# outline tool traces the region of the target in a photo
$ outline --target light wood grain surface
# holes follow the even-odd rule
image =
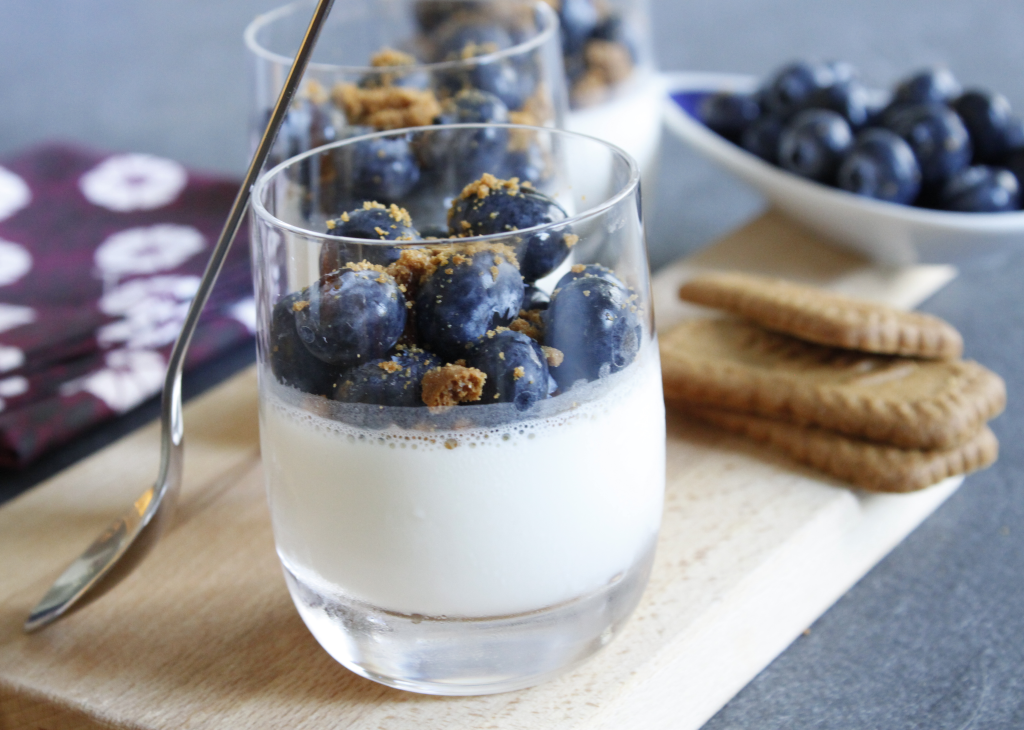
[[[173,528],[140,569],[103,596],[38,634],[26,635],[20,629],[30,609],[61,570],[155,476],[158,456],[156,423],[94,455],[0,509],[0,730],[79,728],[344,728],[365,729],[554,728],[697,728],[959,486],[958,478],[913,495],[865,495],[735,437],[669,415],[666,508],[652,580],[640,606],[620,637],[580,669],[544,685],[515,693],[475,698],[439,698],[399,692],[355,676],[333,661],[307,632],[290,601],[275,554],[258,455],[255,372],[250,369],[186,407],[186,483]],[[915,305],[956,274],[944,266],[883,271],[817,241],[770,213],[694,257],[660,272],[655,289],[659,328],[697,311],[675,301],[677,284],[700,268],[730,268],[774,274],[906,307]]]

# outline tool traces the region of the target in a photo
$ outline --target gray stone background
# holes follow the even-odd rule
[[[1010,407],[993,425],[1003,447],[998,465],[968,479],[960,491],[710,721],[707,728],[791,729],[795,728],[971,730],[1024,727],[1024,500],[1019,493],[1024,469],[1024,422],[1017,406],[1024,394],[1021,361],[1024,356],[1024,256],[1013,254],[996,266],[971,266],[923,307],[951,321],[964,332],[968,355],[987,364],[1008,380]],[[251,17],[278,4],[273,0],[1,0],[0,5],[0,158],[43,140],[66,139],[101,148],[153,152],[202,168],[240,174],[246,165],[247,75],[240,34]],[[849,60],[873,83],[885,86],[907,71],[942,61],[965,83],[999,89],[1024,112],[1024,1],[1010,0],[651,0],[656,54],[661,68],[740,72],[761,75],[794,58]],[[763,204],[755,194],[666,136],[659,182],[654,191],[656,215],[648,235],[655,268],[701,246],[756,214]]]

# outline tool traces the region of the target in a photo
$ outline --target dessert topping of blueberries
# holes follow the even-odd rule
[[[326,233],[338,236],[371,240],[416,241],[421,239],[419,232],[413,227],[408,212],[394,204],[386,206],[374,201],[366,201],[361,208],[342,213],[338,218],[326,220]],[[320,273],[325,274],[341,268],[347,264],[365,261],[371,264],[386,266],[397,260],[401,250],[391,246],[347,244],[337,241],[328,241],[323,244],[320,255]]]
[[[397,407],[412,407],[423,406],[421,383],[424,375],[429,371],[442,365],[442,361],[434,355],[419,348],[402,348],[389,358],[373,360],[351,370],[339,378],[334,391],[334,399],[339,401]]]
[[[293,306],[296,328],[299,338],[310,353],[324,362],[348,368],[381,357],[395,345],[405,328],[406,316],[406,302],[396,282],[382,267],[363,262],[359,264],[347,264],[345,268],[326,274],[301,292]]]
[[[843,62],[819,63],[800,61],[782,67],[769,77],[753,96],[754,104],[748,104],[746,95],[720,92],[680,94],[680,103],[693,110],[708,128],[762,159],[804,177],[862,195],[889,202],[968,212],[1020,210],[1020,196],[1013,193],[999,170],[1008,170],[1019,180],[1024,137],[1024,119],[1013,113],[1005,95],[979,90],[964,91],[949,69],[938,67],[921,70],[898,81],[891,94],[866,88],[851,65]]]
[[[571,267],[570,271],[560,278],[555,287],[556,292],[571,282],[581,278],[593,278],[602,279],[618,287],[625,288],[625,286],[610,268],[604,266],[599,264],[576,264]]]
[[[405,137],[383,137],[369,139],[355,145],[352,155],[353,179],[356,194],[366,200],[393,202],[401,199],[409,193],[420,179],[420,170],[409,139]]]
[[[457,155],[457,173],[462,180],[471,181],[492,170],[500,169],[504,161],[509,140],[508,129],[492,128],[475,131],[466,144],[458,150],[451,150],[450,136],[443,131],[432,133],[427,154],[430,159],[441,155]],[[502,100],[493,94],[475,89],[465,89],[446,102],[444,111],[437,121],[442,124],[487,123],[505,124],[510,121],[508,108]]]
[[[579,380],[591,381],[627,367],[635,359],[642,341],[642,329],[635,296],[626,288],[596,277],[582,277],[555,291],[544,317],[545,325],[544,344],[563,352],[564,359],[560,366],[553,369],[552,374],[562,390],[567,391]]]
[[[546,398],[552,389],[546,357],[538,343],[524,334],[508,329],[501,328],[489,332],[481,344],[475,348],[466,363],[486,374],[481,399],[484,403],[511,402],[520,411],[527,410],[539,400]]]
[[[423,346],[447,358],[454,359],[465,357],[470,348],[495,327],[509,325],[521,309],[524,285],[514,253],[504,244],[471,243],[462,246],[456,245],[441,248],[436,252],[429,269],[422,275],[415,301],[416,323]]]
[[[518,179],[503,180],[486,173],[478,180],[465,187],[458,198],[453,201],[448,217],[449,234],[454,237],[479,236],[510,232],[553,223],[566,218],[567,214],[556,202],[527,183],[520,185]],[[554,270],[566,258],[578,238],[568,226],[557,230],[545,230],[525,235],[516,252],[520,266],[520,273],[526,282],[533,282]]]
[[[296,304],[302,300],[303,292],[292,292],[279,300],[274,306],[271,317],[268,347],[268,358],[273,374],[282,383],[311,394],[322,395],[328,393],[338,371],[322,360],[312,355],[302,342],[296,328]]]
[[[573,265],[551,294],[533,284],[525,285],[516,251],[509,245],[471,239],[421,242],[406,209],[370,202],[327,221],[328,231],[352,238],[361,235],[375,242],[345,244],[368,255],[356,262],[347,261],[308,287],[283,297],[273,308],[268,358],[273,374],[282,384],[341,402],[387,407],[453,407],[462,404],[510,404],[520,412],[582,381],[594,380],[626,368],[636,357],[642,342],[643,325],[637,297],[610,269],[599,264]],[[561,220],[566,214],[537,191],[486,173],[452,203],[448,218],[466,236],[505,233]],[[360,416],[367,427],[385,427],[391,417],[373,410]],[[368,260],[377,251],[387,252],[387,267]],[[381,246],[375,241],[405,242],[400,246]]]
[[[326,223],[327,232],[332,235],[354,238],[402,241],[411,241],[420,240],[420,234],[412,225],[411,217],[405,209],[393,204],[387,206],[375,201],[366,201],[361,208],[342,213],[337,219],[329,219]]]

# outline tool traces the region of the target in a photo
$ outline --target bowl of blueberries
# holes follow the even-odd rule
[[[756,188],[776,207],[815,232],[884,264],[901,265],[916,263],[955,263],[997,254],[1024,243],[1024,120],[1013,112],[1005,95],[981,89],[964,89],[950,70],[942,67],[923,69],[900,79],[890,91],[868,87],[848,62],[814,63],[801,61],[784,66],[764,80],[742,75],[690,73],[676,75],[671,81],[667,120],[669,127],[698,151]]]

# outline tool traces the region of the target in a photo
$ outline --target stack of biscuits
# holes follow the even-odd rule
[[[975,362],[962,360],[963,341],[956,329],[937,317],[857,300],[788,282],[736,273],[716,273],[698,276],[681,286],[680,297],[689,302],[723,310],[731,316],[687,320],[661,337],[661,356],[666,403],[696,418],[779,448],[791,457],[866,490],[878,492],[909,492],[992,464],[998,456],[998,441],[985,423],[1003,410],[1006,396],[1002,378]]]

